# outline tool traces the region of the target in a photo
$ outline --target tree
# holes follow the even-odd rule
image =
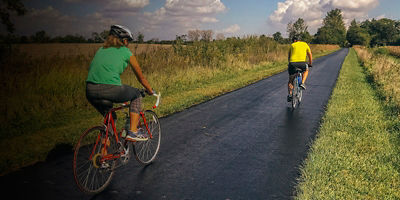
[[[90,39],[92,39],[94,43],[99,43],[103,42],[103,38],[101,38],[100,34],[96,32],[93,32],[92,34],[92,38]]]
[[[6,26],[6,28],[9,33],[13,33],[15,29],[13,24],[10,19],[10,12],[16,12],[18,16],[24,15],[27,11],[22,2],[20,1],[22,0],[1,0],[0,5],[0,13],[1,23]]]
[[[311,36],[308,31],[308,27],[305,23],[305,22],[302,18],[298,18],[298,19],[295,23],[289,22],[287,26],[287,31],[289,35],[289,38],[292,42],[293,38],[293,37],[297,36],[300,40],[308,42],[311,42],[312,37]]]
[[[346,41],[346,30],[343,19],[341,10],[339,9],[334,9],[327,13],[327,16],[324,18],[322,27],[318,29],[317,33],[315,36],[315,43],[324,44],[332,44],[345,45]]]
[[[31,36],[31,40],[35,43],[46,43],[50,42],[51,39],[50,36],[48,36],[44,30],[40,31],[39,31],[35,33],[35,34]]]
[[[284,38],[283,38],[281,33],[279,32],[277,32],[272,35],[275,41],[279,43],[283,43]]]
[[[370,41],[370,36],[367,31],[367,30],[360,27],[360,26],[354,19],[351,23],[351,24],[347,32],[346,37],[347,41],[352,45],[362,45],[366,46],[369,45]]]
[[[213,37],[213,31],[211,30],[205,30],[201,31],[201,40],[206,41],[211,41]]]
[[[93,31],[91,40],[93,40],[93,42],[97,43],[101,43],[105,41],[109,34],[109,30],[105,30],[99,33],[95,32],[94,33]]]
[[[370,32],[372,33],[371,45],[385,45],[394,44],[396,41],[400,32],[395,21],[390,19],[384,18],[377,20],[372,20],[372,24],[369,27],[371,28]]]
[[[194,42],[199,40],[201,35],[201,31],[196,29],[197,30],[189,30],[188,33],[188,38],[189,40]]]
[[[216,36],[216,40],[224,40],[225,38],[224,34],[222,33],[218,33]]]
[[[137,42],[140,43],[144,43],[144,34],[140,32],[139,31],[137,38]]]

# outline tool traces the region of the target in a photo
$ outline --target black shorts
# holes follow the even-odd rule
[[[98,84],[87,82],[86,87],[86,96],[88,101],[104,116],[113,106],[107,102],[118,103],[123,103],[131,100],[130,111],[133,112],[137,112],[138,108],[135,107],[140,105],[140,101],[132,104],[133,100],[137,99],[142,97],[140,91],[136,88],[126,85],[122,85]],[[105,101],[102,100],[107,100]]]
[[[288,69],[289,76],[290,75],[292,75],[296,73],[296,68],[298,68],[302,70],[302,72],[306,71],[308,68],[307,62],[289,62]]]

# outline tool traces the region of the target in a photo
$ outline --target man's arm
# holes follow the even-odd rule
[[[309,59],[309,65],[312,66],[312,55],[311,51],[307,51],[307,55]]]

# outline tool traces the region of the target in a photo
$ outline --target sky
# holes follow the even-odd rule
[[[129,27],[133,33],[142,32],[146,40],[154,39],[165,40],[175,39],[176,35],[186,34],[190,30],[198,29],[203,30],[213,30],[214,34],[222,33],[226,37],[236,36],[241,37],[251,35],[271,35],[278,31],[287,37],[286,28],[288,23],[293,22],[300,18],[304,19],[310,33],[315,34],[317,30],[322,24],[323,19],[330,10],[337,8],[341,9],[346,24],[355,19],[359,22],[372,18],[379,19],[384,17],[400,21],[400,0],[394,0],[21,0],[29,12],[23,16],[11,16],[16,29],[15,33],[19,35],[31,35],[43,29],[49,36],[63,36],[69,34],[78,34],[89,38],[93,32],[99,32],[109,29],[112,24],[119,24]],[[5,30],[2,26],[1,33]]]

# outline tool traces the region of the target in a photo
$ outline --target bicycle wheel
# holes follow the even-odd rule
[[[299,106],[302,100],[302,90],[303,92],[302,88],[298,87],[298,92],[297,97],[298,95],[298,104]]]
[[[73,166],[74,178],[76,183],[81,191],[91,194],[99,193],[105,189],[109,184],[114,174],[115,163],[116,164],[115,160],[108,160],[102,161],[102,155],[108,154],[115,151],[117,146],[114,135],[109,132],[109,136],[107,140],[104,138],[106,137],[105,130],[104,126],[97,126],[89,129],[83,133],[75,147],[74,152]],[[107,148],[102,148],[107,144]]]
[[[299,87],[297,77],[297,75],[293,81],[292,97],[292,108],[293,110],[297,107],[298,103],[299,98],[298,100]]]
[[[136,142],[134,144],[134,152],[135,156],[138,161],[139,162],[143,164],[148,164],[152,162],[156,157],[160,147],[161,137],[161,128],[158,117],[157,116],[153,111],[148,110],[144,112],[145,119],[148,126],[148,129],[147,129],[143,119],[144,118],[140,117],[139,128],[142,128],[145,132],[146,134],[150,135],[151,132],[152,137],[147,140],[148,141]]]

